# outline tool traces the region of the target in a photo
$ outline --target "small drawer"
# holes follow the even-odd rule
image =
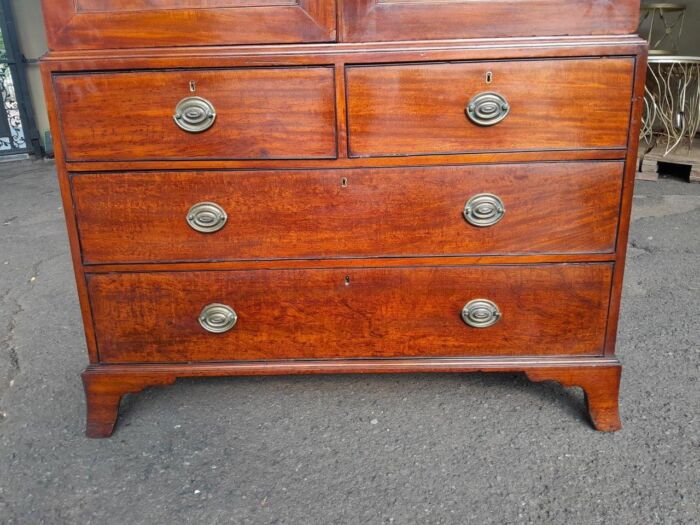
[[[602,58],[596,59],[544,60],[349,67],[346,72],[350,154],[354,157],[491,152],[626,148],[629,127],[634,65],[634,58]]]
[[[83,259],[86,264],[272,259],[497,254],[544,254],[613,253],[615,246],[621,192],[623,164],[619,162],[555,163],[353,170],[94,174],[73,175],[72,181]]]
[[[581,265],[379,268],[296,270],[217,271],[182,273],[93,274],[87,277],[100,359],[103,363],[342,358],[527,355],[599,355],[603,349],[612,270],[612,264]]]
[[[274,68],[218,70],[162,71],[68,75],[54,76],[54,86],[60,113],[66,161],[180,160],[189,159],[308,159],[336,157],[334,76],[332,68],[316,67],[312,68]]]

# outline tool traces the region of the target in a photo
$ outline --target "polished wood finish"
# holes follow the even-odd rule
[[[397,357],[524,355],[602,355],[612,268],[609,264],[585,265],[376,268],[223,272],[154,273],[89,275],[88,280],[100,358],[103,363]],[[238,324],[226,334],[209,334],[199,324],[198,317],[204,306],[213,303],[227,304],[238,313]],[[478,329],[467,326],[461,319],[461,310],[469,301],[482,298],[497,303],[503,318],[493,327]]]
[[[398,40],[412,40],[560,35],[619,34],[636,32],[641,0],[438,0],[342,0],[341,37],[343,41],[364,42]]]
[[[485,164],[538,163],[547,162],[625,160],[627,150],[623,148],[587,150],[523,151],[513,152],[489,152],[441,155],[423,155],[399,157],[362,157],[350,158],[344,157],[341,148],[337,159],[280,159],[258,160],[181,160],[176,163],[179,169],[192,171],[201,170],[270,170],[286,168],[315,170],[321,168],[332,169],[404,167]],[[136,160],[134,161],[93,161],[71,162],[66,163],[69,172],[76,173],[113,172],[132,172],[150,170],[167,171],[172,169],[172,161],[152,160]]]
[[[464,166],[367,170],[94,174],[73,176],[72,182],[85,264],[298,258],[396,257],[477,254],[612,253],[615,247],[623,165],[614,161],[613,162]],[[468,198],[482,193],[498,194],[507,208],[503,219],[492,227],[472,227],[462,215]],[[217,233],[201,233],[193,230],[185,220],[189,209],[196,203],[214,201],[230,214],[230,221]]]
[[[375,156],[560,149],[617,148],[626,147],[629,124],[634,67],[632,58],[603,58],[605,59],[518,61],[476,63],[392,65],[377,67],[351,67],[347,69],[349,148],[350,156]],[[510,103],[510,114],[501,122],[489,128],[475,124],[466,117],[465,110],[473,96],[483,92],[497,92]],[[488,72],[492,74],[492,82],[487,81]]]
[[[614,357],[645,67],[645,43],[631,33],[636,26],[636,0],[605,2],[599,0],[403,1],[133,0],[46,0],[45,9],[51,52],[42,62],[62,195],[91,363],[84,374],[89,437],[107,437],[113,430],[122,396],[184,377],[302,373],[525,372],[534,381],[551,380],[584,389],[595,428],[610,431],[620,428],[617,410],[620,364]],[[176,102],[192,94],[212,100],[218,111],[215,126],[197,137],[178,130],[172,118]],[[506,200],[506,216],[497,226],[476,231],[460,216],[469,192],[500,192]],[[509,117],[493,128],[476,128],[463,113],[468,100],[481,91],[501,91],[512,105]],[[183,209],[204,197],[226,204],[230,222],[218,234],[194,234],[185,224]],[[493,295],[506,313],[500,323],[482,331],[465,326],[458,314],[471,294]],[[195,320],[205,301],[231,301],[241,317],[233,331],[222,335],[205,333]]]
[[[332,68],[286,69],[269,68],[257,69],[166,71],[116,73],[87,75],[62,75],[54,77],[54,87],[58,103],[66,158],[72,161],[97,160],[168,159],[221,159],[332,158],[336,156],[334,82]],[[213,127],[202,133],[190,133],[178,128],[173,119],[177,103],[190,96],[199,96],[211,101],[217,113]],[[195,91],[190,90],[194,81]]]
[[[363,268],[370,264],[377,267],[388,268],[409,267],[417,264],[437,267],[446,266],[503,265],[573,263],[580,263],[583,258],[588,262],[614,262],[617,254],[601,254],[541,255],[494,255],[414,257],[393,257],[314,259],[271,259],[232,261],[209,261],[205,264],[197,262],[153,263],[130,263],[87,265],[82,266],[89,274],[101,274],[119,272],[127,273],[144,271],[165,272],[208,270],[277,270],[296,269]]]
[[[589,415],[595,428],[601,431],[612,432],[620,430],[622,427],[619,415],[618,401],[621,371],[621,366],[614,365],[599,368],[594,371],[587,368],[575,367],[556,369],[534,369],[525,371],[527,376],[531,381],[539,382],[548,380],[555,381],[567,387],[578,386],[584,390],[586,404]]]
[[[336,40],[336,24],[335,0],[42,0],[50,50],[122,48],[265,43],[326,42]]]
[[[556,381],[565,386],[577,386],[584,390],[589,416],[596,430],[611,432],[621,429],[617,407],[621,365],[615,358],[593,358],[579,357],[542,359],[508,357],[504,358],[456,358],[319,360],[174,364],[151,364],[91,366],[82,374],[87,395],[88,437],[105,438],[112,434],[118,415],[119,402],[124,394],[134,393],[146,387],[171,384],[179,378],[197,377],[320,374],[366,374],[502,372],[524,372],[534,381]]]

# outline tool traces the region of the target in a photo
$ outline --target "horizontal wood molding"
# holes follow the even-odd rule
[[[354,258],[318,259],[276,259],[245,261],[235,261],[196,263],[150,263],[128,264],[87,264],[81,266],[87,274],[156,272],[205,271],[298,269],[302,268],[315,269],[342,268],[373,268],[415,266],[436,266],[511,264],[517,265],[604,262],[614,262],[616,257],[614,253],[559,255],[531,255],[444,257],[368,257],[360,259]]]
[[[522,372],[533,369],[553,369],[575,367],[595,368],[604,367],[618,367],[621,361],[613,357],[543,356],[541,357],[485,357],[389,359],[365,359],[297,360],[201,363],[175,364],[130,364],[94,365],[87,368],[86,373],[90,375],[117,376],[125,375],[139,377],[147,376],[204,377],[307,374],[422,373],[442,372],[447,373],[472,372]]]
[[[608,149],[501,152],[495,153],[489,152],[449,155],[434,155],[391,157],[378,157],[323,159],[228,160],[190,160],[168,161],[161,160],[147,161],[143,160],[125,161],[90,161],[65,163],[70,173],[104,173],[177,170],[242,170],[313,169],[335,170],[369,168],[406,167],[448,166],[550,162],[585,161],[621,161],[626,159],[626,149],[613,148]]]
[[[356,44],[352,43],[260,46],[231,46],[164,48],[106,50],[52,51],[41,60],[53,71],[79,71],[170,68],[267,66],[274,65],[302,65],[415,62],[420,61],[510,59],[524,58],[604,56],[635,56],[645,48],[647,42],[635,35],[618,36],[485,39]]]

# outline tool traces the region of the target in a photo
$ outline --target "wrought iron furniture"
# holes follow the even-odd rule
[[[663,148],[664,155],[668,155],[683,145],[690,149],[700,126],[700,57],[668,56],[651,56],[649,60],[642,133],[642,137],[649,151],[656,146]]]
[[[660,2],[644,3],[641,8],[640,34],[646,35],[650,48],[648,52],[652,55],[673,55],[678,53],[685,22],[686,6],[681,4]]]
[[[300,2],[234,1],[45,0],[44,7],[51,51],[42,64],[54,134],[61,138],[57,158],[90,359],[84,374],[89,437],[111,435],[122,395],[186,377],[271,374],[520,371],[535,381],[553,380],[584,388],[592,421],[598,430],[617,431],[620,364],[614,354],[644,83],[646,43],[635,35],[639,1],[548,0],[452,1],[305,0]],[[572,11],[588,13],[583,19],[570,17]]]

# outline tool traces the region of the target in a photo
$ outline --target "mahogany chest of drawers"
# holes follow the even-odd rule
[[[122,396],[184,377],[263,374],[521,371],[534,381],[552,380],[584,389],[592,422],[599,430],[617,430],[620,363],[614,355],[645,70],[646,46],[635,35],[640,0],[454,0],[44,0],[50,50],[42,65],[56,148],[57,163],[90,359],[83,378],[87,400],[87,435],[111,436]]]

